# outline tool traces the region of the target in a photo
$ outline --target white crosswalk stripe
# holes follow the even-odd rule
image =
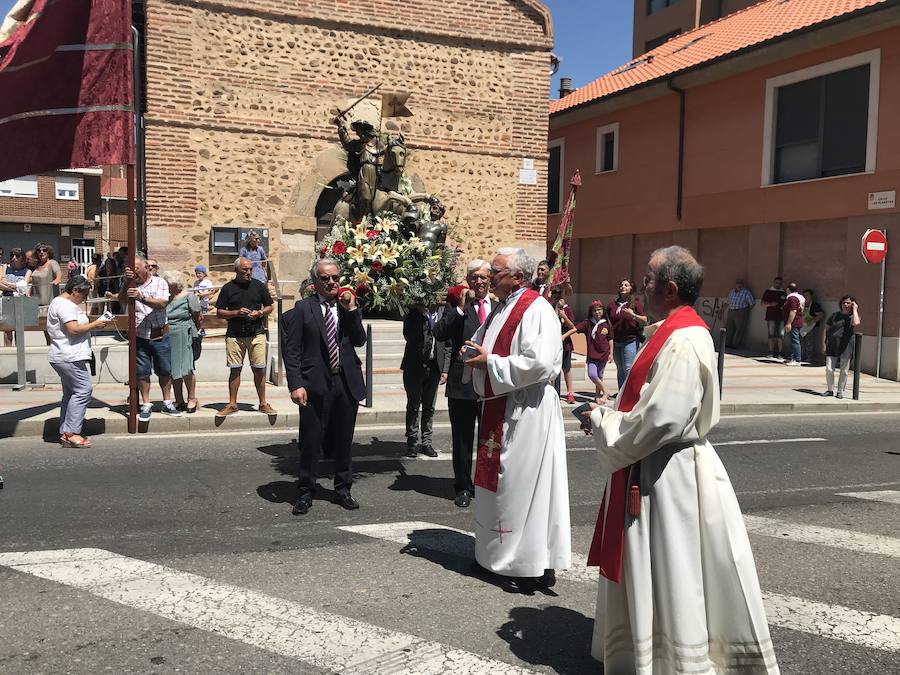
[[[894,652],[900,651],[900,619],[841,606],[811,601],[797,597],[768,592],[763,594],[768,618],[771,625],[882,650]],[[474,534],[432,523],[418,521],[356,526],[343,526],[341,530],[374,538],[469,558],[474,557]],[[755,528],[766,536],[781,536],[773,533],[779,530],[789,530],[794,540],[854,550],[896,555],[899,544],[897,540],[835,529],[795,525],[772,519],[751,517],[751,531]],[[558,578],[581,582],[596,583],[599,577],[596,569],[587,567],[584,556],[573,555],[573,567],[557,574]],[[872,545],[877,550],[863,549],[864,545]],[[461,536],[447,537],[449,531]],[[838,537],[845,537],[843,542],[838,542]]]
[[[888,490],[882,491],[858,492],[839,493],[839,496],[850,497],[863,500],[887,503],[900,505],[900,491]]]
[[[900,558],[900,539],[828,527],[793,523],[787,521],[750,515],[743,515],[748,532],[761,536],[849,550],[864,553],[876,554]]]
[[[8,553],[0,553],[0,564],[31,575],[84,590],[94,595],[194,627],[216,633],[327,670],[349,675],[429,675],[485,673],[520,675],[536,672],[411,635],[389,630],[349,618],[305,607],[300,604],[100,549],[77,549]]]

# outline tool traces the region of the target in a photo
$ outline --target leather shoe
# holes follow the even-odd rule
[[[455,498],[454,502],[456,506],[461,508],[465,508],[469,506],[471,502],[471,495],[465,490],[458,493]]]
[[[546,589],[552,588],[556,583],[556,575],[554,569],[546,569],[542,577],[539,578],[538,583],[538,587]]]
[[[422,445],[420,450],[422,454],[428,457],[433,458],[437,458],[438,454],[431,445]]]
[[[407,444],[406,457],[411,458],[416,458],[418,454],[419,450],[418,444]]]
[[[312,500],[307,497],[300,497],[294,505],[292,509],[292,515],[303,515],[308,512],[312,505]]]
[[[343,508],[349,510],[354,510],[359,509],[360,505],[350,494],[340,494],[335,497],[334,502]]]

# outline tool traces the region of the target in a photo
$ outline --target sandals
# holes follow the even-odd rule
[[[65,432],[60,438],[60,443],[62,447],[71,448],[87,448],[91,447],[91,443],[89,439],[82,437],[77,434],[74,434],[70,432]],[[74,440],[77,438],[81,440]]]

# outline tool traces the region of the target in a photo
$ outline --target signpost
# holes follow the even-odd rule
[[[863,234],[861,242],[861,253],[866,262],[870,264],[881,264],[880,275],[877,331],[876,342],[876,361],[875,374],[876,378],[880,378],[880,370],[882,349],[883,317],[886,259],[888,244],[885,230],[869,229]]]

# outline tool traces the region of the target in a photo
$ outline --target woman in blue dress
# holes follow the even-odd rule
[[[253,263],[252,278],[259,280],[262,284],[267,284],[267,255],[265,250],[260,244],[260,236],[255,230],[251,230],[248,235],[245,242],[245,246],[240,249],[239,256],[246,258]]]

